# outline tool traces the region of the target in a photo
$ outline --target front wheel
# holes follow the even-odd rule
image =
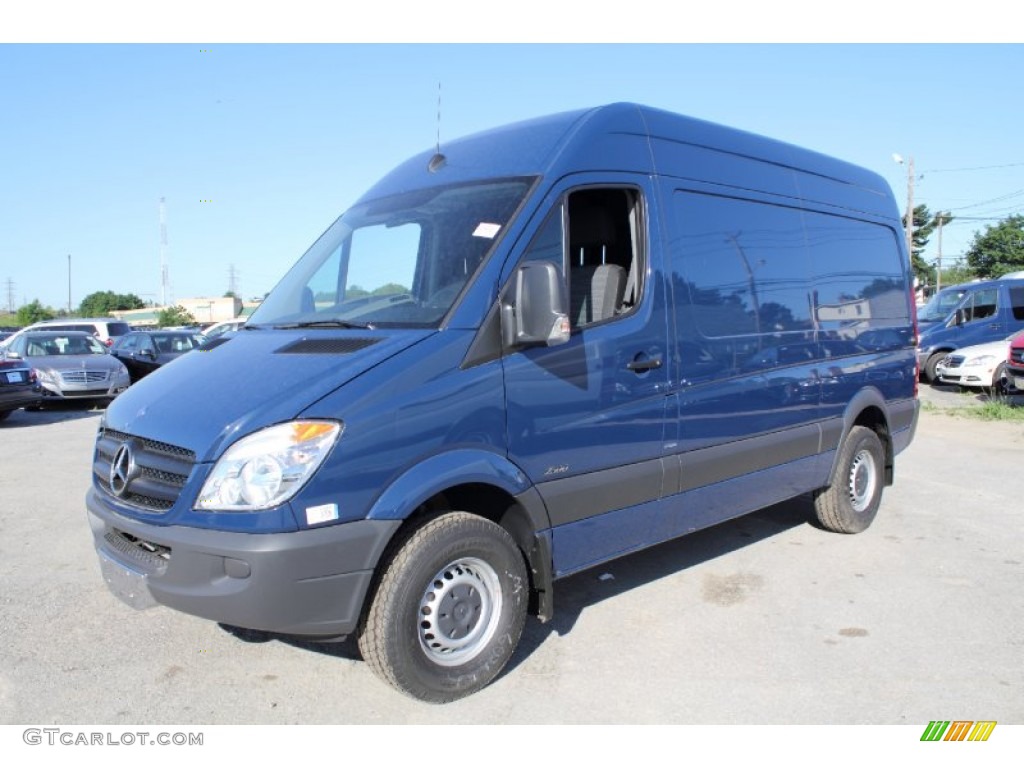
[[[528,599],[528,582],[523,557],[509,533],[493,522],[465,512],[450,512],[433,519],[407,536],[386,566],[359,634],[360,653],[377,675],[402,692],[422,701],[441,703],[458,699],[482,689],[501,672],[516,648],[524,626]]]
[[[814,506],[817,518],[821,525],[829,530],[842,533],[858,533],[869,527],[877,513],[884,483],[884,450],[880,438],[871,428],[854,425],[841,446],[836,472],[831,485],[814,493]]]
[[[921,375],[925,383],[931,384],[937,382],[938,377],[936,369],[938,364],[950,353],[942,351],[934,354],[929,357],[921,371]]]
[[[991,386],[984,388],[984,393],[991,399],[1003,399],[1008,395],[1005,377],[1005,363],[1000,363],[993,373],[993,378]]]

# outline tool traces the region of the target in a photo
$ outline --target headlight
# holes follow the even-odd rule
[[[983,355],[975,357],[969,359],[964,362],[963,366],[974,366],[991,364],[998,360],[997,356],[993,355]]]
[[[217,462],[200,493],[194,509],[210,511],[251,511],[274,507],[290,499],[308,480],[324,460],[343,431],[343,425],[337,422],[315,421],[296,421],[274,426],[248,436],[231,446]]]
[[[39,368],[34,370],[40,382],[55,385],[59,383],[56,371],[49,369],[43,369]]]

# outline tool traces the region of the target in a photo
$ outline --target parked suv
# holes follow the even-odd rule
[[[130,332],[131,328],[128,323],[107,317],[109,318],[69,318],[41,321],[26,327],[3,341],[3,346],[7,348],[21,335],[29,331],[55,331],[60,332],[83,331],[91,334],[109,348],[117,338]]]
[[[1009,383],[1013,385],[1017,390],[1024,392],[1024,334],[1019,334],[1011,341],[1008,358],[1006,364],[1006,375]]]
[[[1024,279],[1003,279],[968,283],[959,287],[965,289],[964,295],[956,309],[942,322],[935,323],[921,330],[917,352],[922,379],[929,384],[937,379],[937,365],[950,353],[961,348],[1000,340],[1024,328]]]

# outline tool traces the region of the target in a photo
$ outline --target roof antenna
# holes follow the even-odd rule
[[[440,152],[440,135],[441,113],[441,82],[439,81],[438,86],[437,109],[437,134],[435,154],[431,158],[428,163],[428,172],[435,173],[446,165],[446,157]]]

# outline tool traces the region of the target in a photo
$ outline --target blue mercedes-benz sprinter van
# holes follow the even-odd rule
[[[136,608],[159,604],[235,626],[322,639],[357,634],[362,655],[383,679],[412,697],[440,703],[477,691],[497,675],[514,652],[528,613],[547,621],[553,614],[553,581],[596,564],[802,494],[813,494],[820,526],[853,534],[871,524],[899,453],[913,438],[917,417],[914,306],[899,212],[887,185],[875,174],[796,147],[646,107],[619,104],[536,119],[474,135],[409,160],[386,176],[321,235],[237,333],[214,341],[133,386],[109,407],[99,427],[87,506],[104,577],[113,591]]]
[[[953,295],[959,294],[959,300],[940,322],[934,322],[920,329],[917,353],[921,377],[928,384],[936,380],[936,367],[941,360],[957,349],[1001,340],[1018,330],[1024,329],[1024,279],[1010,277],[964,284],[953,288]]]

